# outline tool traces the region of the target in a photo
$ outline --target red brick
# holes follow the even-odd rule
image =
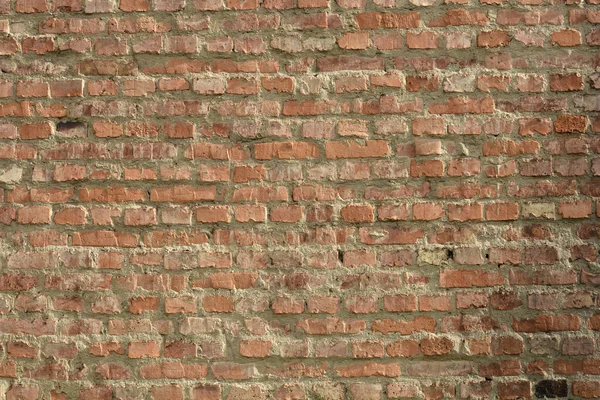
[[[53,130],[50,122],[39,122],[37,123],[32,123],[24,124],[19,127],[19,134],[21,139],[25,140],[46,139],[51,135]]]
[[[413,220],[424,220],[428,221],[443,218],[445,214],[445,210],[441,205],[434,203],[414,203],[413,206]]]
[[[360,363],[334,367],[337,376],[349,378],[355,378],[376,376],[391,377],[396,377],[400,375],[400,363],[385,363],[387,364],[379,363]]]
[[[410,175],[416,178],[424,176],[427,177],[439,177],[443,176],[444,172],[444,165],[443,161],[439,160],[430,160],[419,162],[412,159],[410,166]]]
[[[415,311],[417,306],[417,301],[416,296],[412,295],[384,295],[384,307],[386,311],[393,312],[408,312]]]
[[[50,93],[53,98],[70,97],[83,97],[83,92],[84,80],[66,80],[64,81],[54,81],[50,82]]]
[[[213,296],[204,296],[202,300],[202,305],[205,311],[209,313],[229,313],[234,311],[234,302],[232,298],[220,295],[215,295]]]
[[[433,118],[416,118],[412,120],[413,135],[424,135],[422,134],[431,135],[439,135],[445,133],[445,127],[444,120],[441,118],[431,117]]]
[[[385,141],[377,140],[367,140],[363,145],[357,142],[326,142],[326,157],[331,159],[350,158],[377,158],[384,157],[390,153],[388,145]]]
[[[585,132],[587,125],[587,118],[582,115],[559,115],[554,123],[554,128],[555,132],[560,133],[564,133]]]
[[[292,223],[302,221],[303,211],[301,206],[288,205],[290,206],[279,206],[272,209],[271,208],[269,220],[273,222],[281,222]]]
[[[386,346],[386,351],[389,356],[394,357],[412,357],[418,355],[420,352],[419,346],[419,342],[415,340],[407,339],[409,340],[400,340],[393,342]],[[398,394],[397,387],[394,391],[394,393]]]
[[[582,75],[578,73],[574,73],[572,74],[554,74],[550,75],[550,89],[553,91],[563,92],[568,91],[575,91],[582,90],[584,85],[584,81]]]
[[[48,97],[50,94],[50,87],[47,82],[35,81],[20,81],[22,82],[17,82],[16,93],[18,97]]]
[[[561,30],[552,32],[551,37],[551,43],[554,45],[569,47],[581,45],[582,41],[580,32],[576,30],[572,29],[565,29]]]
[[[15,3],[15,11],[18,13],[40,13],[47,12],[48,10],[45,0],[34,0],[30,1],[22,0],[17,0]]]
[[[46,206],[27,206],[17,209],[17,222],[21,224],[47,224],[51,222],[51,215],[52,211],[50,207]]]
[[[403,29],[416,28],[419,26],[420,16],[418,12],[398,13],[388,13],[364,12],[356,15],[355,17],[357,24],[360,29],[394,28],[399,28]]]
[[[439,39],[438,35],[432,32],[423,32],[416,34],[411,33],[407,31],[406,38],[406,43],[408,48],[413,49],[436,49],[439,45]]]
[[[233,94],[248,95],[253,94],[257,94],[259,89],[258,83],[256,80],[250,79],[232,78],[227,81],[226,93]]]
[[[558,213],[564,218],[587,218],[591,214],[592,210],[592,205],[590,201],[584,201],[568,202],[561,202],[558,207]]]
[[[261,84],[264,89],[268,91],[275,91],[279,93],[292,93],[294,89],[294,82],[293,78],[289,77],[263,77],[261,80]]]
[[[208,223],[227,222],[231,221],[230,220],[229,213],[229,207],[223,206],[201,206],[196,209],[196,222]]]
[[[365,91],[368,89],[368,85],[366,77],[358,76],[348,76],[346,77],[342,77],[336,78],[334,83],[336,88],[336,93],[357,92],[361,91]]]
[[[153,400],[183,400],[184,392],[182,387],[175,385],[165,385],[161,386],[156,386],[152,387],[151,392],[151,396]]]
[[[131,298],[129,302],[130,302],[129,311],[133,314],[142,314],[143,312],[154,311],[158,311],[159,303],[159,297],[137,297],[135,298]]]
[[[468,25],[483,26],[487,25],[489,21],[486,14],[476,11],[472,11],[458,8],[460,9],[453,9],[448,11],[441,17],[429,21],[428,26],[432,27],[445,26],[461,26]]]
[[[240,343],[240,347],[239,351],[241,356],[248,357],[260,357],[258,358],[267,357],[270,353],[272,345],[271,341],[265,340],[242,340]]]
[[[350,50],[362,50],[366,49],[370,46],[369,33],[367,32],[353,32],[351,33],[346,33],[338,39],[338,44],[340,48]]]
[[[580,380],[572,382],[572,390],[574,395],[584,398],[598,398],[600,395],[600,382],[596,381],[578,381]]]
[[[285,159],[304,159],[317,157],[319,153],[317,146],[312,143],[302,142],[277,142],[273,143],[255,144],[255,157],[260,160],[271,160],[272,158]]]
[[[374,217],[373,207],[370,205],[366,205],[355,204],[346,206],[341,209],[340,214],[343,220],[347,222],[355,222],[353,223],[362,222],[369,222],[373,221]]]
[[[499,221],[516,220],[518,216],[518,203],[493,203],[487,205],[485,211],[485,218],[489,221]]]
[[[513,382],[503,382],[499,383],[498,388],[498,393],[499,399],[504,399],[508,400],[515,399],[527,399],[531,398],[531,382],[525,381],[515,381]]]
[[[491,31],[482,31],[477,37],[477,45],[480,47],[495,47],[508,46],[510,39],[507,31],[497,30],[493,30]]]
[[[123,11],[127,12],[144,11],[149,11],[150,7],[150,3],[149,0],[119,0],[119,8]]]
[[[473,270],[445,270],[440,272],[440,287],[482,287],[503,285],[505,282],[505,278],[497,272],[489,272]]]
[[[313,296],[308,299],[307,304],[307,312],[312,313],[321,313],[336,314],[340,310],[339,303],[339,298],[332,296]]]
[[[348,250],[343,253],[343,262],[344,266],[349,267],[354,267],[363,265],[367,265],[374,266],[376,263],[376,255],[374,252],[366,250]]]
[[[18,43],[16,39],[11,37],[2,37],[4,38],[0,38],[0,55],[10,55],[16,53],[18,49]]]
[[[352,346],[352,353],[354,358],[367,358],[384,357],[384,347],[382,342],[355,342]]]
[[[235,220],[239,222],[263,222],[266,220],[267,212],[266,207],[259,205],[241,205],[234,207],[234,212]]]

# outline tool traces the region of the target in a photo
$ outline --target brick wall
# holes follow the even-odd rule
[[[354,400],[470,398],[515,399],[600,397],[600,315],[598,311],[600,183],[600,72],[599,0],[98,0],[0,0],[0,392],[5,400],[130,400],[299,399]]]

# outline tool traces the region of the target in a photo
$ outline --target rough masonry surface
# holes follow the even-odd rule
[[[99,0],[0,0],[0,398],[8,400],[296,400],[473,399],[600,398],[600,332],[598,252],[600,201],[600,0]]]

